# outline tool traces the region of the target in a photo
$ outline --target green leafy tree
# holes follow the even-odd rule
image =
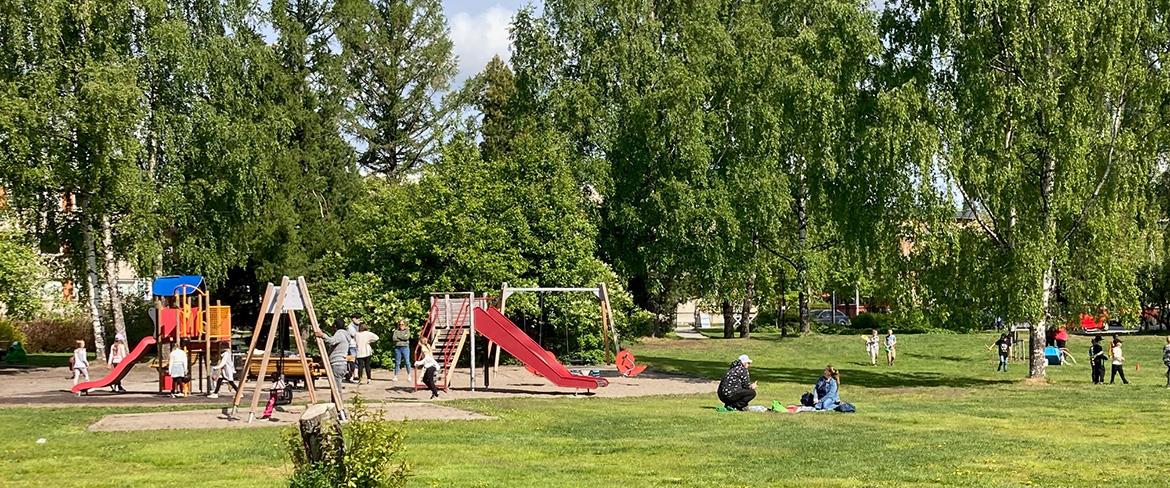
[[[907,2],[893,4],[886,15],[894,50],[906,59],[902,68],[931,95],[931,114],[943,137],[934,156],[947,181],[961,194],[988,243],[981,255],[997,264],[995,300],[1010,318],[1032,323],[1030,377],[1045,376],[1045,331],[1057,316],[1056,296],[1067,297],[1073,309],[1090,309],[1103,304],[1135,306],[1135,247],[1142,243],[1143,223],[1134,217],[1145,211],[1144,184],[1153,174],[1153,167],[1164,152],[1167,82],[1161,60],[1167,55],[1165,8],[1159,4],[1043,1],[987,5],[974,2]]]

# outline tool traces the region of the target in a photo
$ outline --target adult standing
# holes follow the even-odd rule
[[[410,361],[410,346],[411,332],[408,330],[406,321],[402,319],[398,319],[397,328],[393,331],[392,338],[394,342],[394,372],[393,381],[397,381],[400,369],[405,370],[409,367]]]
[[[358,376],[356,359],[357,355],[357,335],[362,322],[360,314],[354,313],[350,315],[350,321],[346,328],[348,336],[347,374],[346,381],[354,382]]]
[[[107,362],[108,367],[112,370],[118,367],[119,364],[128,356],[129,352],[126,342],[125,336],[121,334],[117,334],[113,345],[111,346]],[[115,392],[126,392],[125,388],[123,387],[121,377],[111,385],[111,390]]]
[[[334,323],[335,331],[333,335],[327,335],[319,329],[315,330],[314,333],[317,337],[324,339],[327,347],[329,360],[334,379],[334,383],[333,387],[339,391],[343,389],[342,384],[347,373],[348,364],[347,357],[349,339],[349,335],[346,330],[347,326],[341,319],[336,319]]]
[[[368,330],[367,326],[360,324],[356,336],[357,349],[356,353],[357,381],[360,385],[362,381],[363,370],[366,384],[369,384],[372,378],[371,369],[372,343],[376,342],[379,338],[376,334]]]
[[[1092,339],[1089,351],[1089,356],[1091,364],[1092,376],[1092,380],[1093,384],[1100,384],[1104,382],[1105,369],[1104,362],[1108,358],[1101,344],[1102,337],[1096,336]]]
[[[745,410],[750,402],[756,397],[756,383],[751,381],[749,371],[752,361],[748,355],[744,354],[740,356],[732,363],[719,385],[717,393],[720,400],[728,410]]]

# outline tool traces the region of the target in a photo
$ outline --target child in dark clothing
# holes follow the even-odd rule
[[[1101,344],[1101,337],[1097,336],[1092,339],[1092,343],[1089,349],[1089,356],[1091,364],[1091,372],[1093,384],[1100,384],[1104,382],[1105,369],[1104,362],[1107,357]]]
[[[745,410],[750,402],[756,395],[756,383],[751,382],[748,369],[753,361],[745,354],[740,356],[736,361],[731,364],[728,371],[720,383],[718,389],[718,397],[728,410]]]
[[[994,348],[998,351],[999,360],[999,364],[997,367],[997,371],[1007,371],[1008,361],[1011,346],[1009,336],[1006,334],[1002,334],[999,338],[989,349]]]

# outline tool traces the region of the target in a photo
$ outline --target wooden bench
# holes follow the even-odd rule
[[[298,381],[303,381],[307,378],[300,359],[296,358],[271,358],[266,369],[264,376],[265,378],[274,377],[278,371],[282,371],[287,381],[293,382]],[[310,371],[313,378],[320,378],[325,377],[325,371],[323,367],[319,362],[318,358],[308,358]],[[253,358],[252,362],[249,366],[247,373],[250,378],[255,378],[260,370],[261,362],[259,358]]]

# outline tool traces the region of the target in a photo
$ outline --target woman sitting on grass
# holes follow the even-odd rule
[[[749,370],[752,361],[745,353],[731,364],[727,372],[718,387],[718,397],[728,410],[745,410],[750,402],[756,395],[756,383],[750,381]]]
[[[819,378],[814,388],[814,407],[818,410],[833,410],[840,403],[838,394],[839,382],[839,372],[830,364],[825,367],[822,377]]]

